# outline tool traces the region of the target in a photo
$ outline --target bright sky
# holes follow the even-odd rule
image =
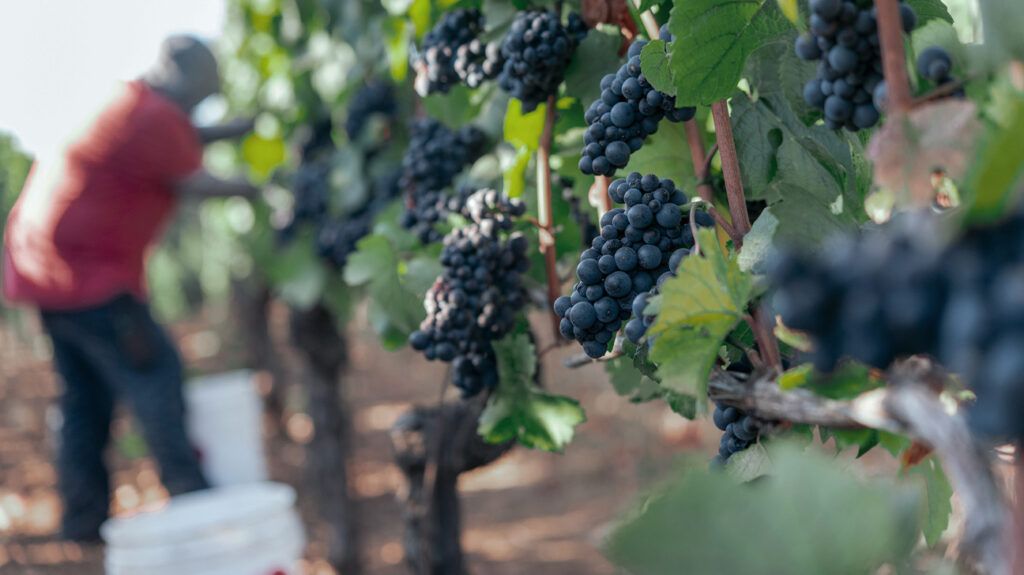
[[[217,36],[223,26],[225,0],[21,0],[5,2],[0,17],[0,131],[14,133],[24,148],[33,153],[42,152],[58,144],[69,125],[76,125],[117,82],[138,76],[154,59],[161,40],[169,34],[187,32],[209,39]]]

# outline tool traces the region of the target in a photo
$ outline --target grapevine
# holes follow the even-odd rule
[[[345,283],[369,302],[370,322],[388,348],[407,343],[423,360],[443,362],[461,399],[441,398],[422,428],[434,441],[407,471],[414,502],[406,548],[419,572],[464,572],[457,524],[435,516],[440,507],[457,516],[458,459],[446,414],[461,413],[457,433],[469,428],[491,444],[563,451],[585,418],[581,402],[555,394],[563,382],[542,377],[556,361],[589,378],[603,368],[623,402],[663,401],[672,413],[711,421],[685,428],[683,446],[704,451],[681,492],[654,497],[609,536],[609,557],[628,573],[875,572],[882,565],[917,565],[913,544],[936,545],[952,513],[963,513],[965,555],[994,574],[1010,573],[1001,519],[1006,496],[991,476],[992,445],[1024,442],[1018,415],[1024,404],[1024,296],[1022,216],[1015,194],[1024,162],[1009,156],[1024,116],[1016,30],[988,14],[982,27],[957,24],[940,0],[811,0],[807,2],[607,1],[572,4],[388,3],[377,60],[364,56],[334,98],[280,117],[282,139],[313,132],[293,181],[294,219],[284,235],[308,226],[324,266],[306,275],[330,287]],[[788,509],[757,515],[759,489],[723,493],[737,482],[785,475],[787,443],[802,442],[799,457],[814,458],[808,440],[863,454],[879,445],[899,460],[901,488],[920,479],[928,513],[905,511],[888,486],[849,504],[851,510],[880,505],[857,533],[885,533],[886,549],[874,553],[866,543],[851,560],[829,547],[825,564],[802,565],[795,551],[782,566],[760,551],[748,564],[733,543],[768,540],[806,525],[796,521],[771,534],[746,530],[745,517],[787,518]],[[360,153],[365,164],[402,157],[400,176],[373,187],[372,200],[342,215],[332,212],[332,118],[343,117],[350,146],[363,148],[373,115],[388,117],[387,141]],[[800,477],[803,493],[785,493],[795,481],[764,481],[764,491],[782,490],[780,501],[806,503],[823,519],[837,515],[832,499],[807,497],[829,488],[815,471]],[[666,518],[686,516],[700,526],[683,541],[654,541]],[[823,550],[835,524],[801,534],[802,543]],[[725,522],[726,502],[742,500],[751,515]],[[945,488],[962,496],[963,507],[944,514]],[[530,327],[550,323],[555,337],[532,337]],[[297,64],[320,57],[314,48],[289,57]],[[923,195],[948,197],[941,211],[925,204]],[[913,541],[904,551],[890,535],[904,530]],[[708,568],[700,551],[722,543]],[[727,534],[692,543],[727,522]],[[984,30],[983,41],[966,46],[972,30]],[[313,89],[325,93],[326,64]],[[859,479],[849,478],[849,494],[861,494]],[[354,40],[339,55],[367,49]],[[365,81],[388,70],[389,82]],[[770,541],[781,557],[791,546]]]

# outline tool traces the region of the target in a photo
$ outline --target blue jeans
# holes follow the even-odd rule
[[[55,366],[64,383],[61,405],[63,417],[58,454],[58,486],[64,507],[62,534],[68,539],[88,540],[97,539],[99,526],[108,516],[110,493],[109,475],[104,459],[104,450],[108,443],[115,400],[123,400],[128,404],[140,424],[144,438],[159,467],[162,482],[171,495],[207,488],[195,451],[187,438],[184,420],[183,377],[181,361],[173,343],[151,316],[146,304],[131,296],[123,295],[97,307],[68,311],[41,311],[42,321],[53,342]]]

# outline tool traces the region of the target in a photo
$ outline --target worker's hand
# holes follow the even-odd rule
[[[236,117],[222,124],[222,128],[231,135],[226,137],[237,137],[245,135],[253,131],[255,124],[255,117]]]
[[[201,141],[205,144],[227,139],[232,139],[240,137],[254,130],[255,118],[251,117],[239,117],[217,125],[211,126],[206,126],[197,128]]]
[[[203,168],[193,174],[181,180],[175,184],[175,190],[181,195],[204,197],[216,197],[239,196],[252,199],[258,197],[261,192],[260,188],[243,179],[225,179],[214,176]]]

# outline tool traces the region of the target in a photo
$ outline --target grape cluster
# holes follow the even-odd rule
[[[832,129],[846,128],[851,131],[870,128],[879,122],[881,106],[875,104],[885,102],[885,93],[876,11],[871,2],[860,0],[811,0],[809,4],[811,12],[809,32],[798,37],[794,46],[797,56],[803,60],[819,61],[816,77],[804,84],[803,95],[807,104],[823,111],[826,125]],[[916,26],[917,18],[912,8],[901,0],[900,11],[903,30],[909,33]]]
[[[922,51],[918,56],[916,63],[916,67],[920,76],[928,80],[938,87],[957,81],[952,75],[953,63],[951,56],[946,50],[938,46],[932,46]],[[966,93],[960,88],[952,93],[953,97],[964,98]]]
[[[713,415],[713,421],[716,427],[724,432],[721,439],[718,454],[712,462],[712,466],[720,466],[725,464],[731,456],[748,448],[757,441],[761,426],[759,421],[755,418],[737,408],[716,403]]]
[[[373,115],[378,114],[391,118],[396,114],[397,106],[393,86],[386,82],[375,81],[363,85],[352,97],[348,106],[347,117],[345,123],[345,128],[350,140],[357,140],[368,122]]]
[[[345,266],[348,256],[356,250],[358,242],[372,231],[374,219],[390,202],[399,196],[401,190],[399,183],[401,172],[397,170],[378,178],[373,184],[371,196],[366,203],[356,211],[337,218],[324,217],[320,220],[316,235],[316,248],[318,256],[334,268],[341,269]]]
[[[504,59],[499,42],[484,43],[479,39],[475,39],[460,46],[457,51],[454,63],[454,70],[463,83],[471,88],[477,88],[486,81],[495,79],[503,69]]]
[[[527,239],[519,232],[507,234],[512,226],[512,218],[523,213],[525,208],[521,202],[503,199],[493,190],[481,190],[468,197],[463,214],[474,220],[470,225],[453,230],[445,238],[440,260],[444,271],[427,293],[424,301],[427,314],[419,329],[411,334],[409,340],[412,347],[422,352],[427,359],[452,363],[453,382],[467,398],[497,384],[496,359],[490,342],[503,338],[514,326],[517,315],[527,299],[520,276],[529,268]]]
[[[928,214],[907,214],[881,228],[867,232],[858,237],[838,239],[824,249],[827,257],[785,251],[769,263],[768,275],[776,289],[773,300],[774,310],[788,327],[807,332],[814,339],[815,347],[811,358],[818,369],[830,372],[844,356],[884,369],[896,358],[934,350],[945,293],[942,271],[942,252],[935,220]]]
[[[303,163],[296,171],[292,178],[292,190],[294,201],[291,221],[284,231],[285,235],[292,235],[295,226],[304,223],[311,223],[318,224],[328,214],[330,199],[330,187],[329,183],[330,163],[323,161]]]
[[[659,276],[657,283],[650,291],[637,294],[632,303],[633,318],[626,323],[624,334],[633,344],[640,344],[645,336],[648,329],[656,319],[656,314],[648,313],[648,305],[650,298],[658,294],[663,283],[668,279],[677,275],[678,269],[684,258],[690,255],[691,249],[683,247],[676,250],[670,256],[668,266],[668,272]],[[713,226],[715,222],[702,219],[696,223],[700,226]]]
[[[632,172],[627,178],[617,180],[609,186],[609,195],[615,203],[625,203],[625,208],[614,208],[601,217],[601,233],[581,255],[576,271],[577,281],[571,295],[558,298],[554,303],[554,311],[561,318],[560,329],[563,336],[579,341],[587,355],[595,358],[603,356],[614,335],[631,315],[633,302],[637,295],[651,290],[663,275],[668,275],[671,256],[677,249],[693,247],[693,236],[685,220],[681,206],[687,202],[686,195],[667,179],[660,179],[652,174],[643,176]]]
[[[638,40],[629,47],[628,60],[616,73],[604,76],[601,81],[602,97],[592,103],[584,115],[588,126],[584,136],[584,146],[578,167],[584,174],[610,176],[618,169],[626,166],[632,153],[640,149],[648,136],[656,132],[663,117],[675,123],[693,118],[696,109],[691,107],[676,107],[674,97],[666,95],[654,89],[641,72],[640,54],[646,42]]]
[[[445,14],[439,22],[424,37],[421,54],[414,64],[417,71],[416,88],[421,95],[425,95],[437,92],[446,93],[460,80],[455,68],[456,55],[460,47],[476,39],[483,29],[483,16],[478,9],[456,9]]]
[[[576,12],[569,15],[567,25],[563,26],[557,12],[551,11],[530,10],[518,13],[501,44],[500,52],[504,62],[497,81],[504,91],[521,101],[523,112],[529,112],[556,93],[564,78],[565,71],[577,46],[587,34],[587,28],[581,17]]]
[[[977,401],[969,412],[969,419],[974,429],[987,436],[1018,439],[1024,438],[1024,350],[1024,221],[1024,212],[1018,211],[1007,220],[995,226],[971,230],[948,250],[942,261],[948,284],[948,297],[941,316],[937,354],[945,366],[960,374],[977,395]]]
[[[851,357],[882,369],[898,357],[925,353],[936,357],[943,365],[960,374],[976,393],[977,401],[968,412],[973,429],[990,436],[1024,439],[1024,422],[1019,415],[1024,406],[1024,289],[1024,211],[1019,210],[995,226],[971,229],[951,245],[943,246],[935,239],[942,235],[935,218],[910,217],[828,251],[828,258],[784,254],[770,267],[769,276],[776,286],[775,309],[788,326],[806,331],[815,341],[814,363],[822,369],[830,369],[840,357]]]
[[[467,126],[455,132],[436,120],[426,118],[413,123],[409,145],[403,159],[404,174],[401,185],[410,194],[409,203],[402,217],[402,225],[416,234],[422,242],[427,243],[439,240],[440,235],[433,226],[446,215],[447,197],[443,191],[453,183],[456,176],[485,152],[486,137],[478,128]]]

